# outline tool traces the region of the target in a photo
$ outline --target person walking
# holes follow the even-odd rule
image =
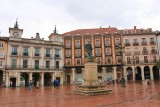
[[[39,83],[38,80],[36,84],[38,90],[39,87]]]

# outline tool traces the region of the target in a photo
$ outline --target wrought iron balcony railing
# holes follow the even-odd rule
[[[63,69],[63,67],[61,66],[43,66],[29,65],[6,65],[6,67],[5,65],[6,69],[15,70],[22,70],[20,69],[25,70],[37,70],[37,69],[41,70],[45,69],[43,70],[50,70],[59,69]]]

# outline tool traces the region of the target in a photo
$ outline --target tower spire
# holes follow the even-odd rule
[[[55,24],[54,34],[57,34],[56,26]]]
[[[14,28],[18,28],[19,24],[18,26],[18,18],[16,18],[16,23],[14,24]]]

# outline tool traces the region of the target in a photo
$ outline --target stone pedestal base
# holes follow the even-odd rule
[[[82,86],[78,86],[78,88],[74,91],[76,94],[88,96],[101,95],[109,93],[113,92],[112,91],[111,89],[106,90],[105,87],[107,85],[94,85],[88,86],[80,85]]]

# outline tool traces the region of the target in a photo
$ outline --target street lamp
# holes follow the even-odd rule
[[[124,72],[123,65],[123,50],[125,47],[123,45],[123,48],[120,44],[117,48],[119,53],[121,57],[121,66],[122,70],[121,68],[122,72],[121,85],[122,87],[126,87],[125,82],[124,74],[123,70]]]

